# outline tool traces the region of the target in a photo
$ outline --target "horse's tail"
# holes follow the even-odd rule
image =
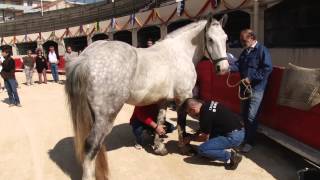
[[[84,159],[84,144],[86,139],[89,134],[93,124],[94,120],[94,114],[89,104],[87,91],[88,87],[88,64],[87,59],[83,58],[80,56],[74,61],[70,62],[66,70],[66,76],[65,91],[67,95],[73,126],[75,136],[74,139],[76,156],[79,162],[83,163]],[[104,153],[105,148],[102,144],[102,147],[98,153],[96,159],[96,179],[107,180],[108,178],[108,166],[106,158]]]

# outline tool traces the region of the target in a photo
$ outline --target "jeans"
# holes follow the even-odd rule
[[[244,139],[244,130],[243,128],[240,130],[236,130],[229,133],[224,136],[218,136],[210,139],[199,146],[198,151],[199,155],[210,158],[211,159],[226,162],[230,159],[231,155],[232,154],[225,149],[227,149],[239,146],[243,141]]]
[[[51,70],[51,74],[52,72],[53,79],[55,82],[59,81],[58,68],[57,64],[52,63],[50,64]]]
[[[258,122],[257,118],[262,100],[263,99],[264,91],[254,91],[253,89],[252,93],[251,98],[241,101],[241,113],[244,121],[245,129],[245,143],[247,143],[251,145],[253,145],[255,141],[256,132],[258,127]]]
[[[9,100],[10,104],[20,104],[20,102],[17,90],[16,81],[15,79],[7,79],[9,80],[5,80],[4,83],[7,90],[8,96],[9,96]]]
[[[24,69],[26,77],[26,84],[29,85],[33,83],[32,79],[33,73],[33,67],[31,67],[25,66]]]

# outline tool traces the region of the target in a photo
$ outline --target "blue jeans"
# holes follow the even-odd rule
[[[57,64],[52,63],[50,64],[51,70],[51,71],[53,78],[55,82],[59,81],[58,71],[58,67]]]
[[[5,80],[4,83],[7,90],[8,96],[9,96],[9,100],[10,104],[20,104],[20,102],[17,90],[17,81],[14,79],[7,79],[9,80]]]
[[[211,159],[226,162],[230,159],[231,155],[232,154],[225,149],[227,149],[239,146],[243,141],[244,139],[244,128],[240,130],[233,131],[223,136],[218,136],[210,139],[199,146],[198,151],[199,155],[210,158]]]
[[[264,91],[254,91],[253,89],[252,93],[251,98],[241,101],[241,113],[244,121],[245,129],[245,143],[247,143],[253,145],[255,140],[256,133],[258,126],[258,122],[257,118],[262,100],[263,99]]]

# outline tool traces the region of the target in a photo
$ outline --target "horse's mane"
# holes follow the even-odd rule
[[[184,33],[189,31],[189,30],[197,28],[199,25],[207,22],[207,20],[198,20],[200,21],[193,22],[174,31],[168,34],[165,39],[174,38],[178,36],[180,36]]]

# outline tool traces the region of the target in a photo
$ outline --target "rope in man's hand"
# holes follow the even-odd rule
[[[238,86],[238,96],[240,100],[246,100],[250,98],[251,98],[252,93],[252,89],[251,85],[245,82],[245,79],[241,79],[241,80],[234,84],[230,84],[229,81],[229,77],[230,79],[231,72],[228,72],[228,75],[226,83],[228,87],[233,88]],[[245,88],[242,95],[241,94],[241,84]],[[248,97],[247,95],[248,93]]]

